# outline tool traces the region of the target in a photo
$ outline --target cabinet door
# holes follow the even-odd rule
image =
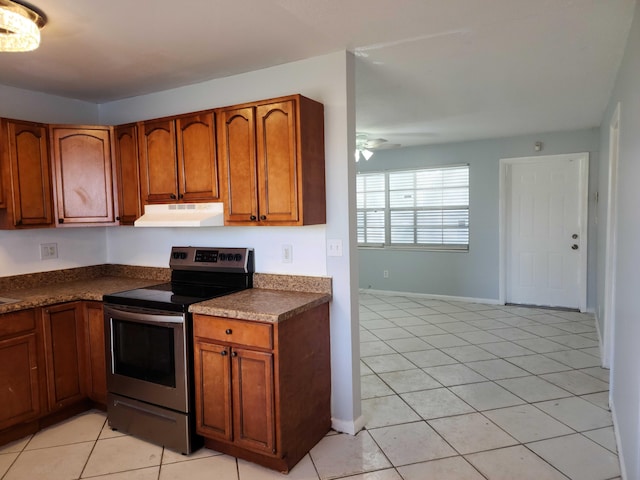
[[[294,100],[269,104],[261,105],[256,108],[257,152],[257,167],[259,191],[259,220],[263,222],[297,222],[299,218],[298,208],[299,204],[298,193],[298,171],[296,141],[296,112]]]
[[[94,401],[106,406],[107,396],[106,373],[106,351],[103,307],[101,302],[86,302],[84,305],[84,330],[86,351],[85,352],[87,363],[86,388],[87,396]]]
[[[215,438],[229,441],[232,439],[231,398],[229,347],[206,342],[196,339],[194,347],[195,389],[196,413],[196,428],[198,433],[209,438]]]
[[[219,157],[222,177],[225,181],[223,190],[225,198],[225,220],[229,222],[240,222],[245,223],[256,222],[258,213],[257,202],[257,186],[255,154],[255,113],[253,107],[222,110],[218,113],[218,139]]]
[[[6,180],[10,180],[11,189],[6,192],[8,207],[13,209],[13,225],[18,226],[38,226],[51,225],[53,221],[53,213],[51,197],[52,190],[48,151],[47,130],[46,126],[38,124],[9,120],[7,124],[8,140],[8,154],[10,171]]]
[[[84,127],[52,126],[51,130],[54,165],[56,180],[57,215],[59,224],[115,224],[114,201],[114,191],[112,149],[112,127]]]
[[[82,304],[77,302],[49,307],[43,310],[43,315],[47,379],[48,401],[50,410],[54,410],[76,402],[85,397],[85,386],[84,343],[82,319]]]
[[[119,209],[118,218],[121,225],[133,225],[134,221],[141,215],[140,200],[140,186],[137,133],[135,125],[124,125],[115,128],[115,152],[117,172],[118,202]]]
[[[40,413],[39,391],[38,382],[37,346],[35,333],[29,334],[0,341],[0,406],[0,430],[13,425],[36,418]]]
[[[233,415],[234,423],[234,443],[244,448],[269,453],[275,453],[275,423],[274,400],[273,353],[233,348],[232,354]]]
[[[139,150],[140,156],[141,195],[143,204],[168,203],[176,201],[178,197],[178,187],[176,157],[175,120],[158,120],[140,123],[138,131],[140,146]]]
[[[178,199],[187,202],[210,201],[219,200],[218,177],[215,144],[215,129],[213,112],[176,118],[176,123],[178,154]]]

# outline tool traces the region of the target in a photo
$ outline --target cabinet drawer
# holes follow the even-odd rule
[[[262,348],[273,349],[273,342],[272,325],[263,323],[254,322],[201,315],[196,314],[194,317],[194,336],[218,341]]]
[[[35,312],[33,309],[27,310],[9,313],[0,315],[0,338],[2,337],[35,330],[36,326],[35,317]]]

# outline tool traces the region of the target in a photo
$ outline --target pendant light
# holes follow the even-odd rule
[[[0,52],[25,52],[34,50],[39,47],[40,39],[40,29],[46,24],[46,18],[44,14],[30,5],[12,0],[0,0]]]

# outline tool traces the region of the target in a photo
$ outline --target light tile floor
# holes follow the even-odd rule
[[[327,436],[286,476],[204,448],[187,457],[110,430],[103,412],[91,411],[0,448],[0,480],[72,480],[88,478],[107,480],[264,480],[287,478],[294,480],[348,479],[353,480],[541,480],[550,479],[597,480],[618,479],[620,474],[608,399],[608,371],[600,368],[598,344],[593,316],[570,312],[436,300],[422,298],[363,294],[360,298],[362,406],[367,428],[354,436],[333,433]]]

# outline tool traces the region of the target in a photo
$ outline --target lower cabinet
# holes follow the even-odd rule
[[[271,454],[275,452],[274,402],[273,391],[274,380],[273,373],[273,354],[226,346],[199,340],[195,345],[196,356],[195,367],[201,381],[196,381],[196,389],[198,425],[198,433],[207,437],[231,442],[242,447]]]
[[[0,430],[35,419],[40,416],[42,410],[40,399],[39,374],[38,341],[36,317],[36,312],[34,309],[0,315],[0,406]]]
[[[276,324],[194,314],[195,387],[197,432],[205,437],[205,446],[284,472],[288,471],[330,430],[330,362],[328,305],[324,304]]]
[[[45,354],[46,358],[47,396],[50,411],[62,408],[77,402],[86,397],[86,392],[84,379],[86,374],[85,367],[84,330],[82,301],[45,307],[42,312]]]
[[[102,302],[84,302],[84,324],[85,346],[86,363],[87,369],[85,377],[86,381],[86,394],[91,400],[100,405],[106,405],[107,397],[106,370],[106,350],[104,324],[103,307]]]
[[[92,406],[106,407],[106,358],[102,302],[79,301],[19,311],[0,315],[0,445],[37,431],[43,427],[84,410]]]

